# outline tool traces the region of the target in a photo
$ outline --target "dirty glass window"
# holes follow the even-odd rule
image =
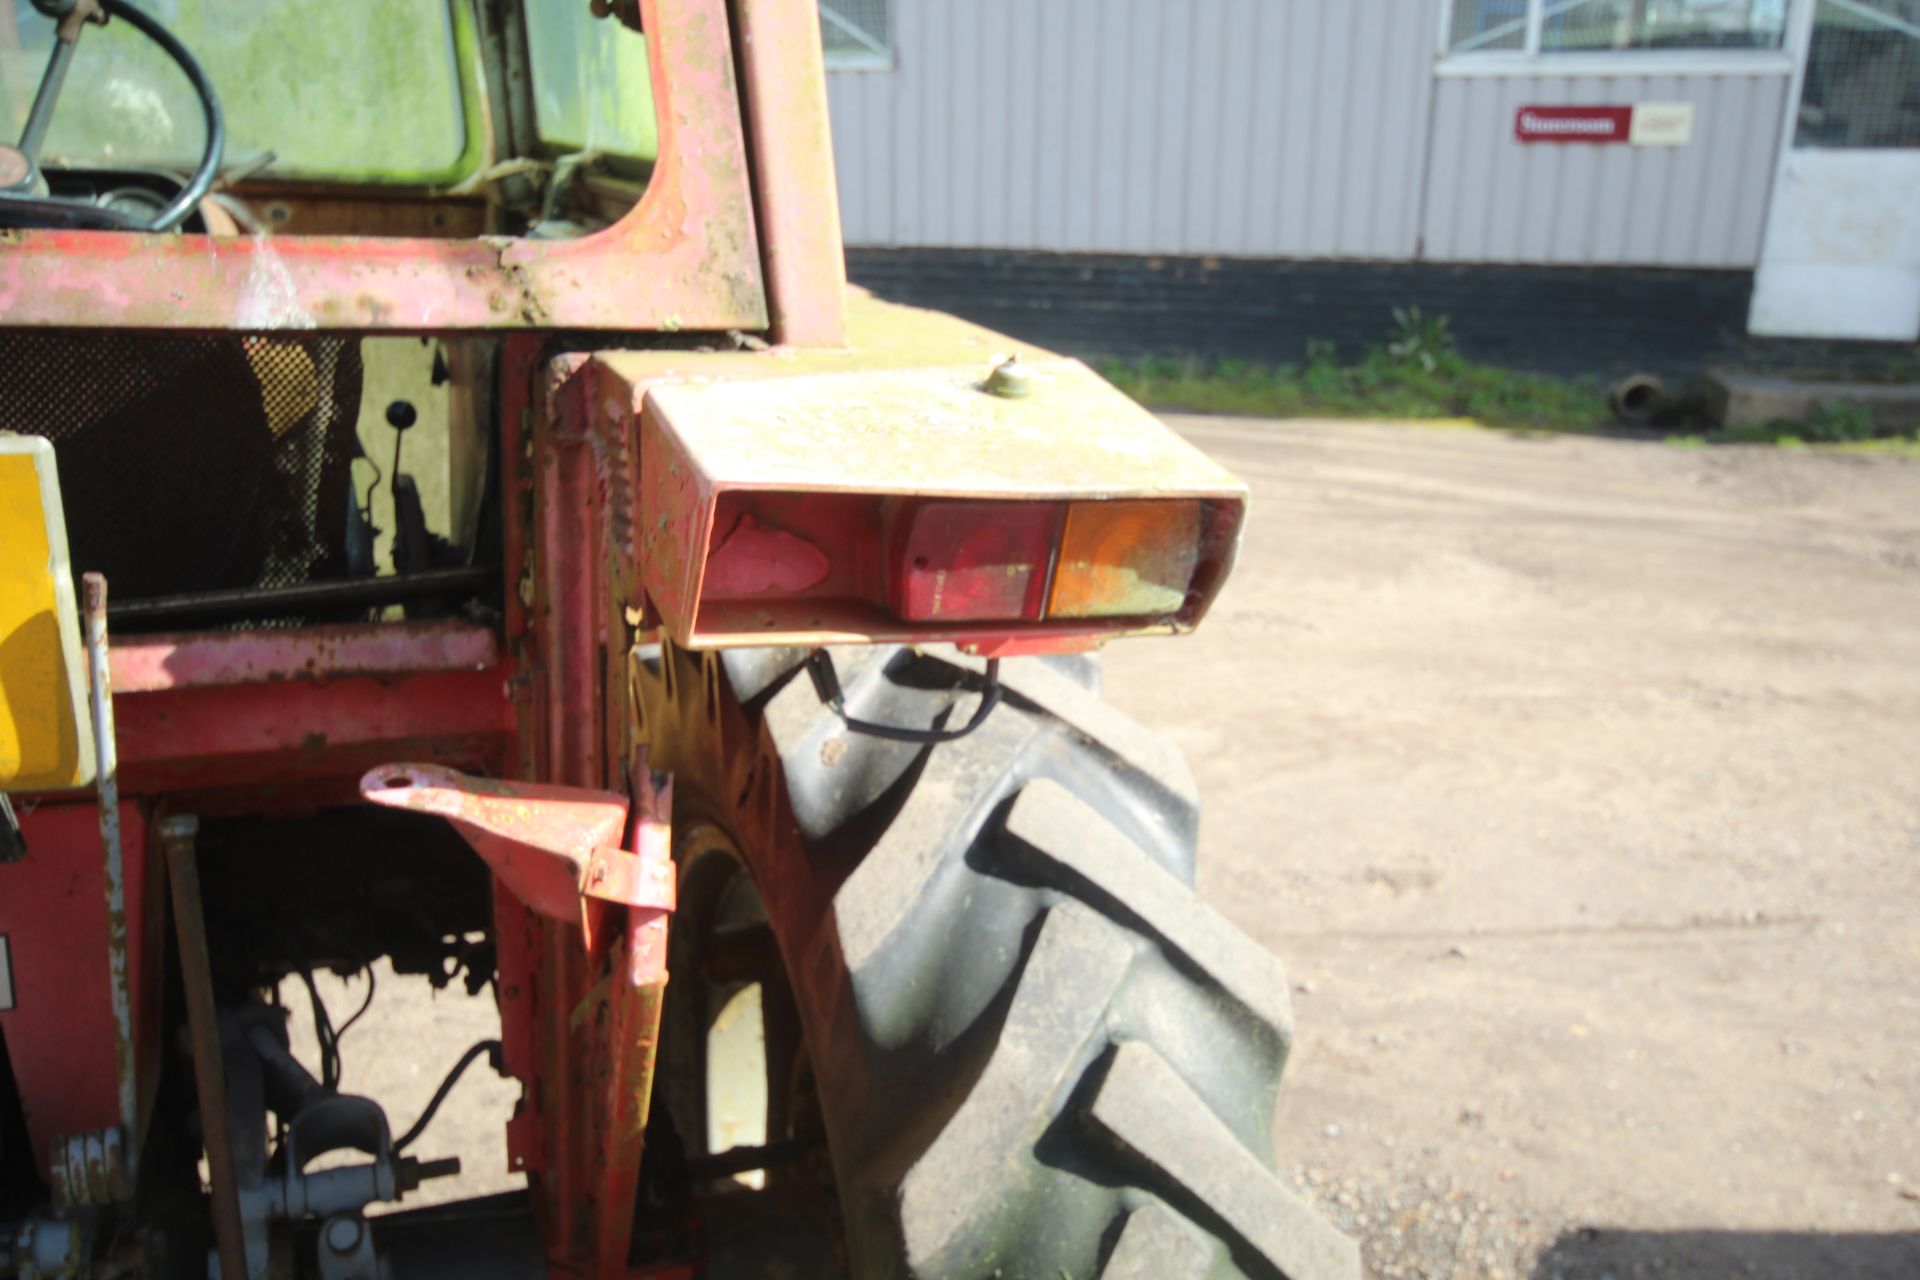
[[[528,51],[532,69],[535,123],[539,141],[547,152],[591,153],[651,162],[658,148],[646,39],[612,18],[595,18],[585,0],[525,0]]]
[[[1449,50],[1458,53],[1486,50],[1519,50],[1525,47],[1529,17],[1529,0],[1458,0],[1453,8]]]
[[[1920,0],[1823,0],[1817,11],[1795,143],[1802,147],[1920,149]]]
[[[890,68],[893,61],[889,0],[819,0],[820,22],[828,67],[844,68]]]
[[[1789,0],[1451,0],[1448,47],[1453,54],[1499,51],[1550,54],[1639,50],[1778,50],[1784,45]]]
[[[449,0],[145,0],[143,6],[173,32],[204,66],[219,95],[228,127],[227,164],[242,165],[272,153],[271,171],[289,175],[423,184],[450,181],[477,160],[463,112],[453,6]],[[160,49],[123,21],[84,31],[45,146],[49,163],[85,168],[169,166],[189,169],[200,158],[204,136],[202,110],[187,80]],[[10,138],[18,138],[53,43],[54,23],[21,1],[0,24],[0,86]]]
[[[1787,0],[1556,0],[1544,6],[1540,45],[1542,52],[1648,49],[1779,49],[1784,43]]]

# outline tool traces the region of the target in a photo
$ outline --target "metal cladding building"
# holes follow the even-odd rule
[[[1396,304],[1448,315],[1473,355],[1534,367],[1601,372],[1633,365],[1680,368],[1726,358],[1884,358],[1888,350],[1855,345],[1920,340],[1920,0],[821,0],[846,239],[854,278],[892,296],[938,304],[1070,349],[1102,353],[1199,351],[1288,360],[1312,337],[1358,345],[1379,338]]]

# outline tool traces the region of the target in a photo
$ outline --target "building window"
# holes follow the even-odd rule
[[[836,69],[889,68],[894,64],[891,40],[890,0],[818,0],[827,67]]]
[[[1531,0],[1453,0],[1450,50],[1454,52],[1491,51],[1519,51],[1527,46]]]
[[[1894,149],[1920,149],[1920,0],[1820,0],[1815,16],[1805,84],[1796,133],[1796,145],[1803,147]]]
[[[1451,0],[1448,51],[1455,54],[1505,52],[1547,55],[1631,51],[1781,50],[1784,46],[1789,0]]]

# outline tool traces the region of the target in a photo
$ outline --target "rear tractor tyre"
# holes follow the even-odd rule
[[[757,898],[745,921],[764,921],[784,971],[765,1007],[796,1011],[805,1066],[767,1040],[768,1150],[796,1137],[807,1114],[823,1119],[849,1272],[865,1280],[1112,1280],[1345,1279],[1361,1275],[1356,1246],[1314,1215],[1273,1174],[1273,1104],[1292,1036],[1285,975],[1276,961],[1198,900],[1192,889],[1197,812],[1192,779],[1178,750],[1103,705],[1092,664],[1009,660],[1002,672],[1005,699],[974,734],[931,748],[856,734],[819,699],[796,650],[697,655],[663,645],[636,649],[629,668],[636,743],[674,777],[675,831],[725,831]],[[922,729],[967,723],[978,703],[983,664],[950,654],[880,647],[835,653],[849,716]],[[682,1071],[662,1060],[662,1098],[691,1157],[712,1157],[702,1116],[691,1116]],[[673,993],[698,989],[699,975],[674,971],[663,1052],[674,1057]],[[804,1076],[806,1103],[785,1086]]]

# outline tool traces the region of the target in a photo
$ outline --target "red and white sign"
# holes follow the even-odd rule
[[[1516,120],[1516,138],[1523,143],[1562,143],[1625,144],[1631,139],[1634,108],[1630,106],[1524,106],[1519,110]]]

